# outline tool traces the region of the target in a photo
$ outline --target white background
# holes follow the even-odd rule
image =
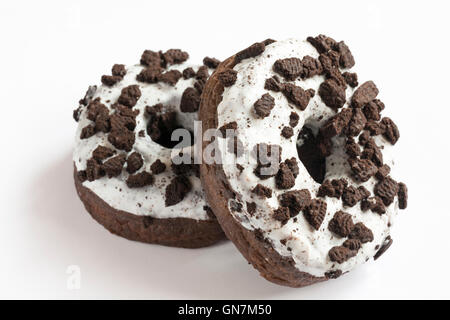
[[[450,122],[449,16],[448,1],[231,1],[27,1],[11,1],[0,3],[0,64],[1,142],[0,298],[139,298],[175,299],[219,298],[280,299],[449,298],[450,228],[448,156]],[[301,289],[286,288],[267,282],[244,260],[231,243],[223,243],[206,249],[186,250],[131,242],[110,234],[90,218],[77,197],[73,186],[71,155],[76,124],[72,119],[72,112],[88,85],[98,83],[102,74],[109,73],[113,63],[136,64],[143,49],[183,48],[199,61],[206,55],[223,59],[254,42],[269,38],[304,37],[324,33],[348,44],[356,59],[356,69],[361,79],[376,81],[389,114],[398,124],[402,135],[397,145],[397,179],[407,182],[410,192],[409,208],[399,214],[394,230],[394,243],[390,250],[375,263],[371,262],[336,280]],[[67,288],[67,267],[75,264],[81,268],[81,289],[72,291]]]

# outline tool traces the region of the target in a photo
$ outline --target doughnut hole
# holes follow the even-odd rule
[[[148,116],[147,129],[147,133],[154,142],[166,148],[173,149],[174,147],[181,148],[185,147],[192,146],[194,141],[193,132],[183,127],[178,120],[177,113],[176,111],[165,111],[165,112],[152,114]],[[176,129],[180,129],[185,130],[182,139],[176,134],[173,138],[172,135]]]
[[[317,136],[314,132],[312,128],[304,125],[298,136],[297,141],[297,151],[299,158],[307,170],[310,175],[317,183],[321,184],[324,180],[325,175],[326,171],[326,158],[323,156],[318,147],[318,141]]]

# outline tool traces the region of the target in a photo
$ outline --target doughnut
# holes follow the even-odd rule
[[[174,161],[177,155],[190,154],[192,146],[190,141],[171,141],[171,136],[177,129],[184,128],[187,133],[194,131],[194,122],[197,118],[201,91],[210,73],[220,63],[217,59],[206,57],[200,67],[190,63],[188,53],[178,49],[171,49],[165,52],[145,50],[138,64],[129,66],[114,64],[111,75],[103,75],[99,86],[91,86],[73,114],[78,126],[73,156],[75,185],[78,195],[91,216],[112,233],[131,240],[170,246],[193,248],[208,246],[224,238],[223,231],[206,203],[199,176],[199,165]]]
[[[397,125],[389,118],[381,115],[386,106],[378,98],[378,89],[373,81],[362,82],[352,68],[356,62],[347,44],[323,35],[302,40],[290,39],[283,41],[267,40],[253,45],[222,62],[208,81],[203,91],[199,114],[204,132],[213,130],[215,139],[203,139],[203,160],[200,170],[207,200],[227,236],[265,279],[281,285],[299,287],[338,277],[372,258],[377,259],[392,243],[390,232],[393,221],[399,210],[407,207],[407,187],[393,179],[394,162],[392,151],[400,135]]]

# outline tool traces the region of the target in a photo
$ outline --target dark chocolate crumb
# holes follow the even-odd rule
[[[96,133],[94,125],[90,124],[86,126],[82,129],[80,136],[80,139],[85,139],[89,138],[95,134]]]
[[[126,169],[128,173],[132,174],[139,170],[143,165],[143,159],[141,155],[137,152],[134,152],[128,156],[127,161],[127,167]]]
[[[100,162],[104,160],[105,159],[110,157],[116,153],[116,151],[110,148],[102,146],[99,145],[92,153],[92,157],[96,160]]]
[[[194,84],[194,88],[201,94],[203,91],[204,87],[206,83],[206,81],[204,80],[197,80]]]
[[[354,88],[358,86],[358,77],[356,73],[345,72],[344,71],[343,76],[346,82],[350,87]]]
[[[350,121],[353,114],[352,108],[344,108],[337,114],[330,119],[321,127],[320,131],[322,135],[326,138],[331,138],[335,136],[340,135],[344,130]]]
[[[351,118],[346,131],[347,136],[352,136],[354,137],[359,135],[359,134],[364,128],[366,124],[367,120],[363,112],[358,108],[359,109],[354,109],[353,112],[352,118]]]
[[[361,247],[361,241],[357,239],[347,239],[342,245],[342,246],[347,248],[351,250],[355,250],[358,251]]]
[[[205,57],[203,60],[203,64],[208,67],[212,69],[213,69],[217,68],[220,63],[220,61],[218,59],[209,57]]]
[[[283,84],[281,84],[277,76],[273,76],[273,77],[266,79],[264,87],[267,90],[278,92],[282,90],[283,86]]]
[[[237,73],[235,70],[231,69],[228,69],[218,74],[218,79],[222,84],[225,87],[229,87],[233,85],[236,82],[237,78]]]
[[[357,252],[356,250],[351,250],[345,247],[341,246],[334,246],[329,252],[329,257],[331,261],[336,262],[340,264],[355,256]]]
[[[126,65],[120,64],[114,64],[112,68],[112,75],[114,76],[118,76],[123,78],[126,74],[127,72],[125,66]]]
[[[86,92],[84,97],[83,98],[79,100],[79,104],[82,105],[86,106],[89,104],[93,97],[97,89],[97,86],[93,85],[95,86],[89,86]],[[79,121],[74,117],[77,122]]]
[[[88,159],[86,163],[86,176],[88,181],[93,181],[102,177],[106,174],[105,173],[103,169],[99,163],[94,159]]]
[[[118,99],[119,103],[129,107],[132,107],[136,105],[137,101],[141,96],[141,92],[138,85],[131,85],[122,89],[121,94]]]
[[[377,167],[381,167],[383,164],[383,155],[380,148],[378,147],[373,139],[369,139],[365,146],[361,156],[362,159],[368,159],[372,161]]]
[[[340,66],[343,68],[350,68],[354,66],[355,65],[355,61],[353,56],[347,45],[342,41],[339,41],[334,47],[335,50],[339,52],[340,56],[339,61]]]
[[[174,173],[177,175],[187,176],[192,175],[199,177],[199,164],[191,163],[182,163],[176,164],[173,162],[175,158],[173,160],[172,158],[172,163],[171,167]]]
[[[360,145],[365,146],[369,140],[370,138],[370,133],[367,131],[363,131],[360,135],[358,141]]]
[[[135,138],[135,133],[127,130],[113,130],[109,133],[108,137],[108,141],[118,149],[120,150],[124,150],[128,152],[131,151],[133,144],[134,146]]]
[[[140,111],[136,109],[131,109],[126,106],[116,103],[112,105],[111,104],[111,108],[117,111],[115,112],[121,116],[133,118],[136,118]]]
[[[136,121],[134,117],[123,116],[119,113],[115,112],[110,118],[110,122],[111,128],[114,131],[132,131],[134,130],[136,125]]]
[[[311,93],[304,90],[300,87],[290,83],[288,83],[283,86],[282,90],[283,94],[288,100],[288,101],[292,103],[301,110],[305,110],[308,105],[309,101],[311,97]]]
[[[371,193],[363,186],[358,186],[360,187],[356,188],[353,186],[350,186],[346,187],[342,195],[342,199],[344,206],[351,207],[355,206],[358,202],[369,197]]]
[[[367,119],[367,120],[371,120],[378,121],[381,119],[380,113],[384,108],[384,103],[377,99],[374,99],[374,100],[370,102],[363,107],[363,111]]]
[[[135,77],[139,81],[149,83],[157,83],[163,70],[162,68],[158,67],[151,66],[144,69]]]
[[[149,50],[145,50],[142,55],[140,61],[141,64],[148,66],[163,67],[164,63],[162,59],[161,54],[160,52],[156,52]]]
[[[321,62],[317,59],[313,58],[309,56],[305,56],[302,60],[302,65],[303,69],[301,73],[300,72],[300,77],[303,79],[309,78],[322,73],[323,72],[323,68]]]
[[[397,182],[389,176],[386,177],[386,178],[376,184],[373,192],[382,199],[384,204],[388,206],[392,203],[399,190],[399,186]]]
[[[296,127],[299,121],[299,115],[295,112],[291,112],[289,119],[289,125],[294,128],[295,127]]]
[[[307,206],[305,211],[304,209],[304,214],[305,218],[309,223],[315,230],[319,230],[320,227],[325,217],[326,212],[327,208],[327,203],[324,201],[320,199],[313,199],[308,207]]]
[[[77,171],[77,176],[78,180],[82,183],[87,180],[87,175],[86,170],[79,170],[81,171]]]
[[[198,80],[205,81],[209,78],[209,71],[207,67],[205,66],[201,66],[197,71],[196,75],[196,79]]]
[[[339,278],[342,274],[342,270],[331,270],[333,271],[329,271],[325,273],[325,277],[328,279],[335,279]]]
[[[189,68],[184,69],[182,73],[184,79],[189,79],[195,77],[196,73],[193,69],[192,67],[187,67]]]
[[[187,88],[186,88],[182,95],[180,104],[180,108],[181,112],[192,113],[198,111],[200,103],[200,95],[198,91],[194,88],[193,87],[189,87]]]
[[[79,106],[79,107],[73,110],[73,115],[72,113],[73,119],[77,122],[78,122],[81,114],[82,108],[82,106]]]
[[[257,206],[255,202],[246,202],[247,213],[248,212],[252,217],[256,212],[256,208]]]
[[[126,159],[126,155],[122,154],[120,154],[104,162],[102,166],[102,168],[108,176],[109,178],[117,176],[121,174],[123,166],[124,166]]]
[[[180,71],[176,70],[170,70],[159,75],[158,79],[161,81],[170,85],[173,86],[177,83],[180,78],[182,78],[182,74]]]
[[[138,188],[146,186],[153,184],[154,180],[154,176],[149,173],[145,171],[141,172],[133,175],[131,175],[127,178],[126,183],[129,188]]]
[[[347,155],[352,158],[355,158],[361,155],[361,150],[359,145],[355,142],[353,138],[348,138],[346,142],[345,149]]]
[[[255,43],[249,47],[239,52],[235,55],[235,64],[239,63],[243,60],[249,58],[255,57],[261,54],[265,50],[265,46],[264,42],[259,42],[261,43]]]
[[[350,158],[348,160],[354,177],[357,181],[364,182],[368,181],[378,170],[376,166],[371,160],[365,159],[354,159]]]
[[[356,108],[361,108],[365,105],[371,101],[375,99],[379,92],[376,86],[373,81],[367,81],[357,88],[352,96],[351,105]]]
[[[398,185],[398,192],[399,208],[402,209],[406,209],[407,205],[408,195],[408,191],[407,187],[404,183],[400,182]]]
[[[287,139],[291,138],[294,134],[294,132],[292,128],[293,127],[288,126],[284,126],[281,132],[281,134],[282,136]]]
[[[268,38],[265,40],[261,42],[265,44],[265,46],[267,46],[271,44],[276,42],[276,40],[269,38]]]
[[[271,111],[275,105],[275,101],[273,97],[269,94],[267,93],[263,95],[262,95],[260,99],[257,100],[254,104],[254,110],[257,117],[261,119],[266,117],[269,116]]]
[[[234,200],[231,200],[230,203],[230,210],[234,212],[242,212],[242,209],[243,205],[241,203]]]
[[[347,186],[348,184],[347,180],[342,178],[342,179],[325,180],[319,188],[318,192],[318,196],[321,197],[334,197],[339,199],[342,195],[344,190]]]
[[[297,215],[300,211],[306,209],[310,205],[311,201],[311,197],[310,193],[306,188],[301,190],[295,190],[286,192],[278,197],[279,202],[281,206],[289,208],[290,212],[290,216],[293,217]]]
[[[152,225],[154,223],[155,219],[151,217],[147,216],[144,216],[143,223],[144,221],[144,228],[146,228],[146,229]]]
[[[364,198],[361,202],[361,210],[364,212],[368,210],[370,210],[381,215],[385,213],[386,213],[386,208],[381,198],[377,196],[373,197],[372,197],[365,199]]]
[[[328,79],[321,83],[319,90],[319,95],[325,104],[329,107],[335,110],[344,106],[346,98],[345,89],[337,83],[334,79]]]
[[[323,53],[328,51],[332,49],[336,45],[336,41],[333,39],[322,34],[319,35],[315,37],[308,37],[307,40],[309,42],[314,46],[319,53]]]
[[[154,161],[150,167],[152,173],[156,175],[161,173],[165,171],[166,167],[166,165],[159,159],[158,158],[155,162]]]
[[[107,75],[103,75],[101,78],[102,85],[103,84],[107,86],[112,86],[117,83],[121,81],[122,79],[122,77],[118,76]]]
[[[180,64],[187,60],[189,58],[189,54],[179,49],[169,49],[162,55],[164,62],[170,65],[173,64]]]
[[[165,193],[165,205],[170,206],[174,205],[182,201],[186,195],[191,189],[192,187],[189,179],[183,176],[176,176],[166,188]]]
[[[303,73],[303,67],[302,62],[299,58],[294,57],[290,58],[280,59],[276,61],[275,62],[273,66],[274,71],[282,76],[287,80],[290,81],[294,80]]]
[[[278,209],[274,210],[273,214],[273,218],[276,220],[281,222],[282,224],[283,225],[287,223],[287,222],[290,218],[290,213],[288,208],[286,207],[279,207]]]
[[[233,121],[234,122],[227,123],[220,127],[219,129],[221,133],[224,138],[227,137],[227,130],[232,130],[231,134],[232,133],[234,133],[237,129],[237,122]]]
[[[386,164],[382,165],[384,166],[379,167],[377,172],[376,175],[375,175],[378,180],[382,180],[388,176],[390,172],[390,167]]]
[[[366,122],[365,130],[369,131],[370,135],[373,136],[380,135],[384,133],[385,129],[386,129],[382,123],[375,121],[371,120]]]
[[[306,92],[311,98],[315,96],[315,90],[311,88],[309,89],[307,89]]]
[[[354,228],[354,224],[351,215],[342,211],[337,211],[334,216],[329,222],[328,227],[329,230],[342,237],[347,237],[353,229]]]
[[[279,169],[275,177],[275,182],[278,189],[288,189],[292,188],[295,184],[295,178],[289,166],[285,163],[281,163],[279,167]]]
[[[394,145],[398,140],[400,136],[400,134],[398,128],[394,122],[390,119],[390,118],[386,117],[381,120],[381,123],[385,129],[383,133],[383,135],[390,143]]]
[[[297,159],[295,157],[291,157],[293,158],[287,159],[283,162],[286,163],[289,168],[294,176],[296,178],[299,173],[299,169]]]
[[[373,241],[374,237],[372,231],[363,224],[363,223],[360,222],[355,224],[349,235],[350,240],[351,239],[357,239],[364,243]]]
[[[272,189],[271,189],[260,184],[257,184],[255,188],[252,189],[252,193],[253,193],[257,195],[262,198],[271,198],[272,196]]]

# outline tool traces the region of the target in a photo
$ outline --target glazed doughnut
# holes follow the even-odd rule
[[[192,132],[198,111],[201,91],[209,75],[220,61],[205,57],[203,66],[192,65],[188,60],[188,53],[172,48],[164,53],[147,50],[143,53],[139,64],[126,67],[119,64],[113,66],[111,75],[102,75],[100,87],[91,86],[73,115],[78,124],[75,147],[73,155],[75,185],[80,198],[93,218],[114,234],[133,240],[166,245],[192,248],[210,245],[224,238],[224,234],[206,202],[198,175],[198,165],[184,164],[174,161],[171,155],[190,151],[191,143],[171,141],[171,135],[177,128],[184,128]]]
[[[220,129],[213,143],[222,163],[202,162],[201,177],[208,201],[227,236],[237,247],[248,261],[268,280],[283,285],[299,287],[337,277],[372,258],[378,258],[391,244],[390,230],[398,210],[406,208],[407,196],[406,185],[393,180],[394,163],[391,152],[399,137],[398,128],[390,118],[380,116],[385,105],[377,98],[378,90],[373,81],[367,81],[359,85],[357,74],[350,70],[355,63],[353,56],[346,44],[322,35],[305,40],[267,41],[255,44],[221,63],[204,88],[200,110],[200,118],[203,122],[203,130]],[[205,140],[203,144],[204,156],[212,142]],[[235,135],[222,135],[229,130]]]

